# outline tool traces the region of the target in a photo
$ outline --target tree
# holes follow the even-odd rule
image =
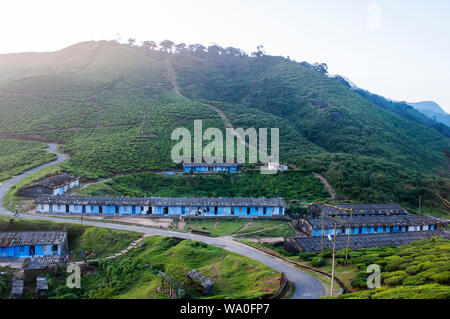
[[[185,43],[180,43],[175,45],[176,52],[180,53],[185,52],[187,47]]]
[[[214,44],[208,47],[208,53],[218,55],[220,55],[224,53],[224,49],[218,45],[216,44]]]
[[[161,51],[166,52],[171,52],[174,45],[174,42],[173,42],[169,40],[164,40],[160,42]]]
[[[241,50],[233,47],[228,47],[224,49],[225,54],[233,56],[243,56],[247,55]]]
[[[188,46],[189,51],[190,51],[194,53],[201,53],[205,52],[206,48],[206,47],[201,44],[192,44]]]
[[[257,51],[253,52],[252,51],[252,56],[257,57],[261,57],[265,55],[265,51],[262,49],[264,48],[263,45],[258,45],[257,47]]]
[[[137,40],[133,38],[129,38],[128,40],[128,44],[131,46],[135,46],[134,45],[136,41]]]
[[[328,72],[328,67],[326,63],[314,63],[313,68],[314,70],[323,74],[327,74]]]
[[[144,40],[143,45],[144,48],[152,51],[156,49],[157,48],[157,44],[153,41],[145,41]]]

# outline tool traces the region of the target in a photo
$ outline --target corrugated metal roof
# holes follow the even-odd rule
[[[397,246],[432,237],[437,235],[448,240],[450,239],[450,234],[446,232],[432,230],[434,231],[421,231],[403,232],[389,233],[367,234],[350,235],[349,248],[355,250],[386,245],[387,246]],[[295,241],[302,251],[313,252],[321,252],[321,236],[316,237],[303,237],[295,238]],[[336,250],[345,249],[347,244],[347,236],[336,236]],[[324,239],[324,248],[332,249],[333,243],[326,238]]]
[[[30,188],[39,186],[42,187],[49,188],[53,189],[59,187],[64,186],[78,179],[78,177],[73,176],[66,174],[58,174],[38,181],[24,187],[22,188]]]
[[[420,225],[445,224],[447,223],[445,221],[428,215],[394,215],[390,216],[384,215],[380,215],[376,216],[352,216],[352,220],[351,225],[358,227],[385,226],[397,226]],[[306,222],[310,224],[314,229],[322,229],[322,218],[307,218]],[[337,227],[347,226],[350,221],[350,216],[338,216]],[[334,227],[334,221],[330,218],[326,217],[323,221],[325,229],[326,228]]]
[[[206,277],[196,270],[193,270],[187,273],[188,277],[197,282],[202,286],[205,288],[207,288],[213,285],[213,281],[209,278]]]
[[[116,205],[127,206],[183,206],[187,207],[192,206],[281,206],[281,207],[285,206],[285,200],[282,198],[220,198],[194,197],[190,198],[158,197],[106,197],[88,196],[82,197],[78,196],[48,195],[40,196],[35,203],[42,204],[77,205],[101,205],[112,206]]]
[[[385,215],[404,215],[408,214],[407,210],[400,205],[395,203],[390,203],[388,204],[333,204],[340,208],[347,209],[353,209],[353,214],[362,214]],[[336,215],[336,209],[332,207],[321,205],[323,204],[313,204],[308,207],[310,211],[320,212],[323,208],[326,215]],[[350,215],[350,211],[344,210],[337,210],[337,215]]]
[[[14,295],[21,295],[23,294],[23,290],[24,282],[23,280],[13,279],[12,283],[12,287],[11,294]]]
[[[67,234],[66,232],[58,231],[23,231],[21,232],[0,232],[0,247],[4,248],[7,247],[21,246],[32,245],[54,245],[61,244],[65,241]]]

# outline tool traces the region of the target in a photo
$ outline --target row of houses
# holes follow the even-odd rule
[[[335,228],[337,235],[348,234],[391,233],[389,232],[431,230],[438,229],[439,225],[446,226],[446,221],[427,215],[408,215],[379,216],[356,216],[351,218],[348,216],[340,216],[335,225],[334,220],[327,218],[315,218],[301,219],[297,221],[297,228],[303,233],[309,236],[320,236],[324,234],[334,235]]]
[[[447,227],[449,220],[442,219],[427,215],[417,215],[411,214],[398,204],[337,204],[333,207],[329,205],[313,204],[308,207],[309,214],[297,220],[296,228],[302,233],[302,237],[286,238],[284,244],[286,249],[295,253],[302,251],[311,252],[319,252],[324,244],[324,248],[330,248],[336,234],[336,249],[345,248],[348,242],[350,249],[357,249],[374,247],[384,245],[395,246],[434,236],[441,236],[449,239],[450,234],[441,230]]]
[[[165,216],[169,217],[176,216],[211,216],[258,217],[267,217],[284,215],[286,202],[281,198],[205,198],[207,197],[193,198],[155,197],[108,197],[88,196],[84,197],[76,196],[41,196],[36,201],[36,213],[45,213],[78,214],[109,215],[116,215]]]
[[[224,162],[226,163],[183,163],[183,173],[191,173],[189,172],[197,173],[214,173],[225,172],[234,173],[239,172],[243,164],[241,163],[230,163]],[[280,164],[281,163],[269,161],[267,164],[267,169],[277,171],[284,171],[288,170],[288,166]]]

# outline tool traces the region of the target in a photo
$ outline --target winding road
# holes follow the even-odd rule
[[[294,284],[296,288],[292,299],[313,299],[325,296],[326,292],[325,288],[319,280],[312,276],[294,267],[287,264],[280,259],[235,241],[229,237],[206,237],[188,233],[182,233],[173,231],[157,229],[139,226],[89,221],[84,221],[83,224],[98,227],[132,231],[150,235],[168,236],[200,241],[245,256],[268,266],[279,272],[284,272],[288,280]],[[52,165],[63,162],[68,157],[57,152],[57,144],[48,144],[48,151],[57,155],[57,160],[36,167],[17,176],[0,185],[0,214],[10,216],[14,214],[3,208],[2,201],[7,192],[20,180],[32,174]],[[21,214],[20,217],[24,219],[34,219],[47,220],[53,222],[75,223],[80,224],[77,220],[39,215]]]

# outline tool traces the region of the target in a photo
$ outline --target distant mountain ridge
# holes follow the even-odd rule
[[[372,93],[369,91],[358,87],[346,77],[338,75],[333,78],[344,83],[351,89],[359,94],[366,99],[375,104],[391,112],[398,114],[406,119],[421,123],[443,134],[448,137],[450,137],[450,115],[445,112],[437,103],[431,101],[427,102],[410,103],[401,101],[397,101]]]
[[[414,102],[416,103],[409,102],[408,104],[424,114],[433,120],[437,122],[442,123],[450,127],[450,114],[448,114],[445,110],[444,111],[440,105],[432,101],[426,101],[422,102]]]

